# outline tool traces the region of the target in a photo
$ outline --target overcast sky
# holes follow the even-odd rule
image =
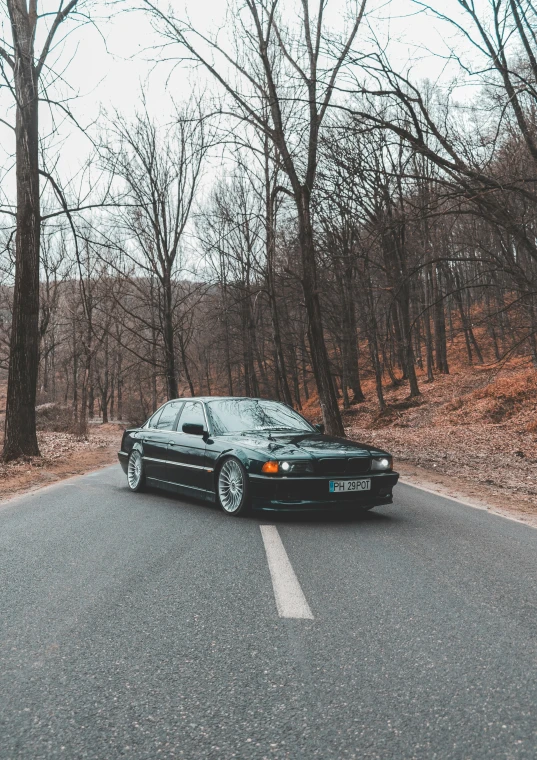
[[[153,31],[148,16],[134,9],[139,3],[130,1],[117,6],[91,0],[86,0],[84,7],[89,10],[96,24],[75,28],[56,50],[58,61],[54,68],[63,71],[64,82],[58,90],[65,95],[78,96],[70,105],[80,125],[96,133],[100,109],[119,110],[128,116],[139,107],[141,90],[145,92],[150,112],[157,119],[166,122],[171,113],[171,98],[180,101],[188,98],[193,86],[203,81],[204,74],[201,70],[193,71],[184,64],[172,71],[170,64],[153,62],[161,56],[157,47],[160,40]],[[384,41],[390,38],[390,55],[403,69],[412,64],[415,78],[434,78],[440,75],[444,66],[443,59],[434,54],[446,54],[445,31],[439,33],[437,27],[425,14],[417,12],[412,0],[370,0],[368,17],[359,34],[356,46],[366,46],[373,35]],[[87,139],[69,123],[64,122],[54,140],[57,148],[62,145],[59,169],[62,175],[72,175],[91,149]],[[195,27],[208,32],[223,23],[226,0],[174,0],[171,4],[176,12],[186,11]],[[326,20],[331,27],[339,28],[338,9],[352,0],[330,0]],[[13,152],[13,134],[0,124],[1,148],[5,156]],[[5,89],[0,92],[0,105],[8,121],[13,121],[13,108],[10,94]],[[56,9],[59,0],[42,0],[40,7],[42,13]],[[41,109],[42,134],[51,126],[45,109]],[[281,0],[282,7],[292,13],[298,0]],[[4,38],[9,40],[10,30],[4,19],[2,31]],[[3,187],[8,193],[11,183],[4,174]],[[456,6],[455,0],[443,0]]]
[[[88,27],[78,37],[80,47],[67,72],[67,79],[85,95],[83,111],[96,112],[100,103],[128,112],[134,110],[139,101],[140,83],[150,79],[149,98],[156,115],[169,112],[169,95],[187,97],[192,81],[203,76],[202,72],[188,73],[184,65],[168,79],[169,66],[154,66],[150,60],[158,52],[149,50],[152,44],[159,45],[159,37],[153,33],[148,17],[140,11],[118,13],[100,25],[99,34]],[[418,12],[410,0],[394,0],[388,3],[383,0],[371,0],[369,6],[370,12],[358,38],[358,45],[371,36],[372,30],[382,41],[390,35],[392,55],[404,66],[413,60],[416,76],[435,76],[443,66],[440,59],[433,60],[426,52],[427,47],[440,54],[447,52],[429,16]],[[170,4],[175,9],[185,8],[195,27],[207,31],[212,31],[223,23],[226,0],[176,0]],[[336,7],[346,4],[344,0],[331,0],[328,5],[332,15],[326,14],[330,26],[339,27],[338,20],[334,15]],[[292,11],[296,6],[296,0],[281,0],[281,6]]]

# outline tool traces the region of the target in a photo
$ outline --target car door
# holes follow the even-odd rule
[[[186,401],[178,421],[177,430],[169,434],[167,475],[167,479],[179,486],[186,493],[192,493],[192,495],[209,490],[211,486],[211,474],[208,470],[205,453],[206,448],[205,437],[201,435],[194,435],[183,430],[184,425],[198,425],[207,430],[206,419],[202,403],[195,401]]]
[[[162,407],[160,411],[155,414],[150,423],[150,427],[142,432],[142,436],[144,456],[144,464],[147,477],[165,481],[167,477],[166,461],[170,433],[174,428],[177,417],[183,403],[179,401],[172,401]]]

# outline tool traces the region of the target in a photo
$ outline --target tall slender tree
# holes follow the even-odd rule
[[[16,234],[15,239],[16,257],[9,362],[3,459],[7,461],[23,456],[39,456],[36,429],[35,405],[39,359],[39,290],[41,213],[40,209],[39,118],[40,82],[53,42],[60,26],[76,7],[78,0],[71,0],[65,6],[62,0],[56,14],[44,14],[51,22],[41,51],[36,53],[35,44],[38,23],[40,19],[37,0],[6,0],[11,29],[11,43],[0,44],[0,58],[3,63],[2,72],[8,80],[15,99],[16,116],[15,122],[16,174]]]

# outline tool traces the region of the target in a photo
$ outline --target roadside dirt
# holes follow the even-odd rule
[[[420,383],[422,394],[418,399],[409,400],[407,387],[387,389],[386,396],[388,407],[384,413],[380,413],[369,391],[367,403],[354,406],[345,416],[347,434],[353,439],[384,448],[394,455],[397,469],[407,481],[454,497],[537,526],[537,374],[535,370],[514,364],[501,371],[480,367],[435,378],[433,384]]]
[[[14,496],[31,491],[72,476],[82,474],[117,462],[117,452],[121,440],[122,428],[115,425],[100,425],[98,432],[91,432],[87,439],[81,438],[69,433],[57,433],[41,432],[37,434],[42,457],[8,464],[0,464],[0,503]]]

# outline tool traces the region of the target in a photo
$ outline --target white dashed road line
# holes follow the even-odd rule
[[[278,613],[281,618],[313,619],[313,615],[295,574],[276,526],[266,525],[261,525],[260,528],[266,552]]]

